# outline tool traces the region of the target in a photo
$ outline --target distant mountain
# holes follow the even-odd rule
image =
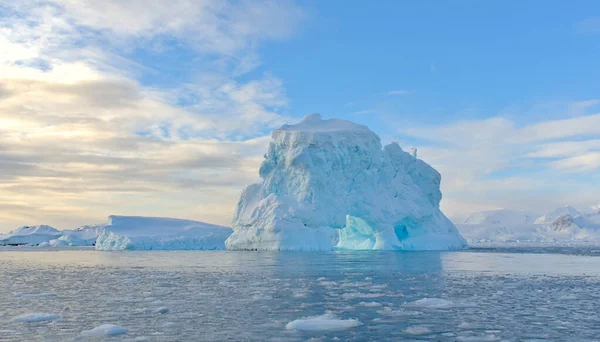
[[[551,211],[537,218],[534,223],[539,224],[550,224],[558,218],[563,215],[569,215],[573,217],[581,216],[582,215],[579,211],[572,207],[567,205],[568,206],[558,208]]]
[[[485,211],[472,214],[463,222],[466,224],[493,224],[506,225],[533,224],[537,217],[535,213],[524,211],[505,209],[498,209],[496,210]]]
[[[523,211],[505,209],[488,211],[472,214],[462,223],[457,224],[458,229],[469,243],[490,242],[494,243],[517,242],[547,242],[600,240],[600,213],[583,214],[571,206],[565,206],[548,212],[538,217],[527,212]]]

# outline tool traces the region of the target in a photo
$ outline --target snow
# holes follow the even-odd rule
[[[534,223],[539,224],[550,224],[558,218],[563,215],[569,215],[573,217],[581,216],[581,213],[572,207],[567,205],[567,206],[555,209],[537,218]]]
[[[24,226],[5,234],[0,234],[0,245],[35,245],[55,239],[61,236],[61,232],[50,226],[44,225],[38,225],[36,226]]]
[[[92,225],[85,225],[73,230],[68,230],[62,231],[63,235],[60,239],[66,241],[68,246],[91,246],[95,245],[97,237],[101,231],[105,228],[107,224],[94,224]]]
[[[363,324],[357,319],[341,319],[331,314],[323,314],[325,315],[302,318],[292,321],[286,325],[286,329],[290,329],[302,331],[339,331],[354,328]]]
[[[380,138],[365,126],[338,119],[323,120],[319,114],[313,114],[294,125],[285,125],[273,132],[268,151],[259,171],[259,181],[245,188],[241,195],[233,219],[233,233],[226,241],[226,248],[236,250],[330,250],[334,249],[421,250],[444,250],[466,248],[466,243],[455,227],[439,209],[441,176],[437,171],[424,162],[403,151],[398,144],[393,143],[382,148]]]
[[[590,241],[600,240],[600,214],[584,214],[570,206],[564,206],[550,211],[534,220],[535,223],[524,223],[523,217],[514,214],[523,212],[508,210],[502,210],[503,216],[491,211],[473,214],[466,222],[472,222],[465,224],[458,224],[457,227],[470,244],[483,243],[543,242]]]
[[[110,216],[108,225],[101,230],[96,241],[96,250],[207,250],[224,249],[224,242],[231,233],[231,228],[194,221],[181,219],[131,216]]]
[[[121,335],[125,334],[129,331],[127,329],[117,325],[111,324],[104,324],[94,328],[90,330],[86,330],[81,332],[81,336],[88,337],[103,337]]]
[[[14,318],[13,319],[14,322],[26,322],[24,323],[38,322],[51,321],[56,320],[60,318],[60,315],[52,313],[46,313],[40,312],[38,313],[33,313],[20,315]]]

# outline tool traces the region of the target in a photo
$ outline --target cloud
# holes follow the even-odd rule
[[[306,15],[297,7],[287,1],[182,1],[149,3],[145,1],[57,1],[4,2],[5,17],[0,32],[0,191],[2,199],[0,214],[0,232],[25,224],[50,224],[63,228],[104,220],[108,214],[171,216],[228,224],[241,188],[254,180],[268,142],[267,131],[289,120],[283,113],[288,101],[281,80],[268,72],[240,80],[238,76],[259,64],[258,49],[262,41],[287,39]],[[153,84],[147,80],[160,79],[161,69],[144,65],[144,59],[131,58],[134,49],[158,59],[167,54],[189,53],[195,62],[170,85]]]
[[[597,201],[600,160],[600,142],[597,138],[600,134],[600,114],[593,114],[565,119],[543,121],[519,127],[515,122],[504,117],[494,117],[482,120],[463,121],[448,125],[403,129],[399,131],[405,140],[419,147],[419,155],[443,174],[442,186],[444,195],[443,207],[452,215],[461,215],[470,212],[501,207],[542,211],[568,203],[584,208]]]
[[[386,92],[386,95],[390,96],[405,95],[410,93],[410,91],[406,90],[391,90]]]
[[[577,23],[576,25],[576,29],[578,33],[600,33],[600,17],[595,17],[591,18],[588,18]]]
[[[362,110],[351,113],[354,115],[362,115],[376,113],[377,111],[373,109],[364,109],[366,110]]]
[[[577,116],[584,115],[587,109],[588,109],[595,106],[600,103],[600,100],[596,99],[592,99],[588,100],[575,102],[570,104],[568,109],[569,113],[573,116]]]

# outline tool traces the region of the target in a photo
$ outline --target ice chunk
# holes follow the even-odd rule
[[[26,323],[35,322],[52,321],[60,318],[60,315],[52,313],[43,313],[39,312],[41,313],[33,313],[20,315],[14,318],[13,319],[14,322],[28,322]]]
[[[57,295],[53,293],[25,293],[17,292],[13,294],[16,297],[54,297]]]
[[[160,307],[156,309],[155,312],[159,314],[165,314],[169,312],[169,309],[166,307]]]
[[[441,175],[429,165],[405,152],[395,143],[382,147],[380,138],[365,126],[342,120],[322,120],[320,115],[316,114],[307,117],[296,125],[285,125],[273,132],[268,151],[259,171],[260,180],[242,191],[233,219],[233,233],[226,242],[227,249],[244,250],[306,250],[357,249],[442,250],[466,248],[466,243],[454,226],[439,210]]]
[[[62,234],[61,232],[50,226],[44,225],[39,225],[37,226],[24,226],[17,229],[6,234],[0,234],[0,245],[38,245],[41,243],[47,242],[53,239],[59,238]]]
[[[359,306],[370,307],[378,307],[382,305],[381,303],[377,302],[359,302],[358,304]]]
[[[96,250],[103,250],[206,250],[225,249],[224,242],[231,233],[231,228],[200,222],[180,219],[126,216],[109,216],[110,224],[101,230],[96,241]]]
[[[81,332],[81,336],[88,337],[103,337],[121,335],[125,334],[129,331],[127,329],[117,325],[111,324],[104,324],[90,330],[86,330]]]
[[[302,318],[291,322],[286,325],[286,329],[290,329],[304,331],[337,331],[344,330],[360,326],[362,323],[356,319],[348,319],[344,320],[330,314],[325,314],[325,315]]]
[[[403,331],[407,334],[414,335],[423,335],[430,334],[433,332],[428,327],[420,326],[411,326],[407,328]]]
[[[452,301],[440,298],[424,298],[411,302],[405,304],[408,306],[428,308],[448,308],[454,306],[454,304]]]

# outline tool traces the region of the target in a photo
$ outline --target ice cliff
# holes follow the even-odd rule
[[[273,132],[268,151],[259,171],[259,181],[243,190],[233,218],[233,233],[226,241],[227,248],[237,250],[329,250],[334,249],[441,250],[466,248],[467,244],[455,227],[440,210],[440,174],[428,164],[405,152],[395,142],[382,148],[380,138],[365,126],[338,119],[323,120],[319,114],[313,114],[294,125],[285,125]]]

